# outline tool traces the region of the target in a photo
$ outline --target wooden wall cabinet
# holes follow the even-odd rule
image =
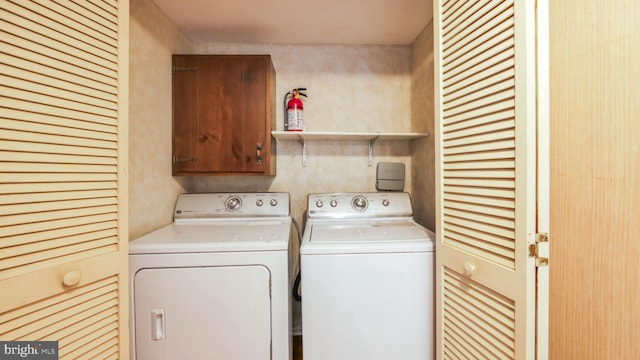
[[[270,132],[276,128],[275,117],[275,72],[270,55],[173,55],[173,141],[172,172],[174,176],[211,175],[275,175],[275,152],[276,142]]]

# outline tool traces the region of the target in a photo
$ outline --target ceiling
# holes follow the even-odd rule
[[[194,42],[232,42],[274,44],[318,45],[322,44],[341,45],[407,45],[412,42],[432,18],[432,0],[233,0],[229,1],[217,0],[153,0],[171,21]]]

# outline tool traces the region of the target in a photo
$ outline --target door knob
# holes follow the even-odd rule
[[[476,270],[476,266],[472,263],[468,261],[465,261],[463,267],[463,271],[464,275],[468,277],[472,277],[474,274]]]
[[[63,285],[66,287],[70,287],[78,285],[80,281],[81,277],[81,273],[77,270],[70,270],[63,275]]]

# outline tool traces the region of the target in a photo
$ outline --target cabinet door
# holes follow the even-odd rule
[[[274,97],[270,89],[273,73],[270,58],[265,56],[178,55],[174,55],[173,105],[174,119],[173,117],[174,175],[215,174],[269,173],[271,169],[270,155],[271,106],[270,99]]]

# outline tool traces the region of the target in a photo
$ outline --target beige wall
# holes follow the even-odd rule
[[[406,191],[412,192],[412,144],[408,142],[375,142],[373,166],[368,166],[368,148],[366,142],[307,142],[307,167],[302,166],[302,145],[295,141],[280,141],[277,146],[277,175],[273,177],[171,177],[171,53],[232,54],[271,54],[276,71],[277,101],[277,128],[283,130],[283,95],[293,87],[307,87],[309,97],[305,101],[305,124],[308,131],[400,132],[423,131],[432,126],[418,123],[429,118],[421,114],[418,122],[412,120],[412,83],[418,75],[412,72],[412,48],[408,46],[303,46],[228,44],[215,43],[191,44],[149,0],[132,1],[131,57],[131,156],[130,234],[133,239],[171,222],[172,210],[177,194],[183,192],[283,191],[291,193],[292,216],[302,221],[306,207],[306,195],[310,193],[375,191],[376,163],[383,161],[403,162],[406,166]],[[420,65],[420,72],[433,73]],[[423,204],[414,196],[414,204]]]
[[[550,359],[640,359],[640,272],[637,265],[640,255],[640,104],[638,100],[638,85],[640,81],[640,37],[639,33],[640,3],[636,0],[606,1],[565,0],[550,2],[551,44],[550,65],[551,75],[551,193],[550,326]]]
[[[434,138],[433,134],[434,126],[434,58],[433,35],[433,22],[430,22],[412,44],[411,116],[412,120],[411,127],[414,132],[429,132],[431,136],[413,142],[412,147],[412,195],[415,217],[418,222],[431,230],[435,230],[435,177]]]
[[[131,240],[171,222],[176,196],[184,191],[186,179],[172,178],[171,172],[171,53],[190,52],[193,46],[190,40],[183,36],[151,0],[132,0],[130,4],[130,58],[129,165],[129,233]]]

